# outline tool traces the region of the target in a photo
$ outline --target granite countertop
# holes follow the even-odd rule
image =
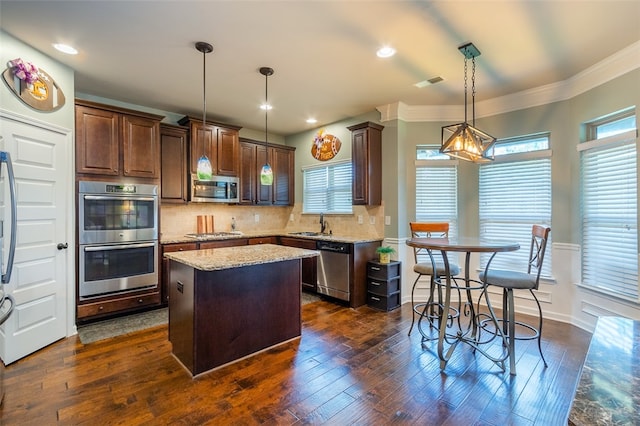
[[[298,238],[314,240],[332,241],[357,244],[358,243],[365,243],[369,242],[382,241],[384,238],[370,237],[360,237],[333,235],[301,235],[296,233],[296,231],[281,231],[268,230],[264,231],[236,232],[221,233],[224,235],[214,235],[196,238],[183,235],[162,234],[160,238],[160,243],[163,244],[212,241],[235,239],[248,238],[271,237],[269,236]]]
[[[569,416],[569,424],[579,426],[620,425],[637,425],[640,413],[640,321],[617,317],[600,317],[593,335]]]
[[[189,251],[166,253],[165,257],[185,264],[199,270],[208,271],[227,269],[259,264],[278,262],[288,260],[318,256],[319,252],[317,251],[271,244],[262,244],[258,245],[250,245],[224,248],[206,249]]]

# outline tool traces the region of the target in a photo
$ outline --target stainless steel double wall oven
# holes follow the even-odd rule
[[[80,181],[78,206],[79,254],[79,298],[83,300],[112,294],[158,287],[158,190],[156,185],[140,184],[128,184],[112,182]]]

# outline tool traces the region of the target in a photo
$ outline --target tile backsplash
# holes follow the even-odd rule
[[[197,232],[197,216],[202,215],[214,215],[214,232],[231,231],[232,218],[235,218],[237,231],[246,232],[272,231],[276,232],[301,231],[320,231],[319,214],[301,214],[302,205],[298,203],[294,206],[278,207],[225,205],[201,203],[192,203],[185,205],[162,205],[160,209],[160,217],[161,234],[173,236]],[[324,218],[327,224],[327,231],[331,230],[333,234],[354,237],[384,237],[384,206],[371,207],[353,206],[353,214],[343,214],[337,215],[325,214]]]

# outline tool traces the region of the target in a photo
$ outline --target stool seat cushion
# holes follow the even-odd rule
[[[433,266],[431,262],[420,262],[415,264],[413,270],[417,273],[424,275],[432,275]],[[445,267],[443,263],[436,262],[436,270],[437,276],[445,276]],[[450,274],[453,276],[460,274],[460,269],[457,264],[449,263]]]
[[[504,288],[519,289],[537,289],[537,275],[515,271],[505,270],[489,270],[485,275],[484,271],[479,274],[479,279],[489,285],[492,285]]]

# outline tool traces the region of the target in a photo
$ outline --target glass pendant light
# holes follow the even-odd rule
[[[202,122],[203,130],[202,134],[205,138],[206,116],[206,54],[213,51],[213,47],[211,44],[204,42],[197,42],[195,46],[198,51],[203,53],[203,118]],[[197,163],[197,172],[198,180],[211,180],[212,176],[212,168],[211,163],[207,156],[203,152]],[[204,142],[202,145],[204,151]]]
[[[475,58],[480,55],[479,50],[471,43],[460,45],[458,49],[464,56],[465,108],[465,122],[442,127],[442,143],[440,152],[450,156],[477,163],[482,163],[489,162],[494,160],[493,150],[496,139],[490,135],[476,128],[475,127]],[[472,124],[467,123],[467,60],[472,58]]]
[[[260,180],[262,185],[273,185],[273,172],[269,162],[268,135],[268,110],[271,108],[268,102],[268,77],[274,74],[274,69],[267,67],[261,67],[259,70],[260,74],[265,75],[265,102],[264,106],[265,114],[265,137],[266,157],[266,161],[261,170],[260,176]]]

